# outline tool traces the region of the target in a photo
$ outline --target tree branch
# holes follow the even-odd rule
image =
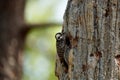
[[[22,38],[25,39],[25,38],[27,34],[31,29],[42,28],[55,27],[62,26],[62,23],[53,22],[49,23],[51,22],[47,23],[43,23],[35,24],[24,24],[22,28],[20,29],[20,33]]]
[[[37,28],[44,28],[53,27],[57,27],[62,25],[62,23],[52,22],[48,22],[50,23],[45,23],[33,24],[28,24],[24,25],[27,26],[25,27],[30,29]]]

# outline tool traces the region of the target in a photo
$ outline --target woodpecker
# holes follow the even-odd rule
[[[56,45],[57,53],[59,57],[61,63],[64,63],[65,62],[64,58],[65,46],[65,38],[64,34],[59,32],[59,34],[58,32],[55,36],[56,40]]]
[[[55,36],[56,40],[56,45],[57,53],[59,60],[61,64],[64,68],[64,70],[67,74],[68,70],[68,58],[71,47],[69,39],[64,33],[59,33],[61,32],[57,33]]]

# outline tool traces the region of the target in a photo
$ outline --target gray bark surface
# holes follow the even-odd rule
[[[68,59],[68,70],[66,73],[64,70],[64,66],[62,66],[57,55],[56,66],[56,75],[59,79],[60,80],[120,80],[120,0],[68,0],[68,2],[66,10],[64,16],[64,21],[62,31],[62,33],[65,33],[69,40],[71,45],[70,50],[68,54],[67,61]]]

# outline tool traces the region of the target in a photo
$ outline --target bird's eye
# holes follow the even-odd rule
[[[56,38],[58,39],[56,40],[60,40],[60,36]]]
[[[60,40],[64,37],[60,36],[56,39],[59,40]]]

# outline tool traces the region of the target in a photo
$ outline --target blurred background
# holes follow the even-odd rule
[[[56,53],[55,38],[55,33],[60,32],[62,28],[62,26],[47,26],[45,27],[31,30],[27,36],[24,52],[24,63],[23,67],[24,71],[23,78],[23,80],[57,80],[57,77],[56,79],[54,71],[55,69],[55,57]],[[35,24],[44,23],[48,23],[53,22],[62,23],[63,21],[63,15],[66,7],[67,1],[68,0],[27,0],[25,12],[25,15],[26,23]]]

